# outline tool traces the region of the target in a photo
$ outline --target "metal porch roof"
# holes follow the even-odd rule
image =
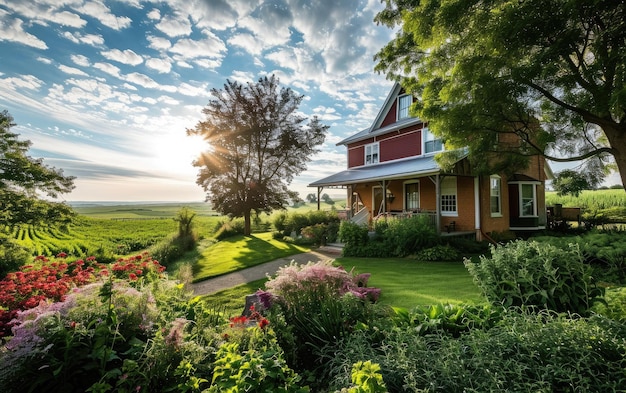
[[[420,176],[439,173],[440,169],[434,159],[434,156],[425,156],[398,161],[357,167],[345,170],[309,184],[308,187],[321,187],[328,186],[347,185],[361,182],[372,181],[386,180],[416,176]]]

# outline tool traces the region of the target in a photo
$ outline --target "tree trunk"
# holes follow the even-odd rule
[[[245,236],[249,236],[251,233],[251,211],[249,210],[245,212],[244,213],[244,234]]]
[[[622,185],[626,186],[626,125],[621,125],[621,127],[604,127],[603,130],[607,138],[613,152],[613,156],[619,171],[620,176],[622,181]]]

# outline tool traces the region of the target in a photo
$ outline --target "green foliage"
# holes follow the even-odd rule
[[[6,274],[17,270],[31,259],[31,256],[27,249],[19,245],[11,239],[0,233],[0,279],[2,279]]]
[[[376,70],[401,83],[403,88],[417,97],[412,108],[413,114],[428,121],[429,129],[445,140],[447,149],[465,147],[475,171],[487,173],[511,172],[526,165],[531,154],[552,154],[572,160],[585,160],[585,170],[602,177],[608,154],[613,154],[622,177],[626,172],[626,158],[618,146],[623,146],[626,80],[622,76],[626,70],[626,63],[620,60],[626,56],[626,21],[623,2],[600,0],[590,3],[577,0],[475,1],[419,1],[389,0],[374,20],[396,31],[392,40],[378,52]],[[517,136],[510,144],[504,139]]]
[[[464,263],[477,284],[490,302],[508,307],[517,306],[536,307],[561,312],[571,312],[586,315],[594,302],[600,299],[604,292],[594,284],[589,267],[584,262],[583,255],[577,245],[569,245],[564,249],[533,241],[517,241],[498,247],[492,246],[491,257],[480,256],[480,263],[465,259]]]
[[[352,366],[352,371],[351,375],[352,383],[356,386],[342,389],[340,393],[386,393],[387,389],[382,378],[380,365],[367,361],[359,361]]]
[[[474,329],[484,329],[493,327],[502,320],[503,308],[498,306],[486,305],[450,304],[438,304],[426,306],[418,306],[410,310],[394,307],[393,309],[395,314],[393,318],[394,325],[405,328],[410,327],[420,334],[427,334],[438,333],[447,334],[455,337],[459,337],[461,333],[466,333]]]
[[[70,192],[74,187],[73,183],[74,177],[63,176],[63,171],[44,164],[42,159],[35,159],[27,155],[31,142],[27,140],[23,141],[19,140],[19,135],[10,131],[14,126],[13,117],[4,109],[0,114],[0,179],[0,229],[12,228],[18,225],[29,225],[44,226],[65,225],[71,222],[74,214],[71,208],[64,203],[54,201],[59,195]],[[37,197],[44,194],[47,198]]]
[[[279,392],[290,393],[309,392],[308,388],[299,386],[302,378],[292,370],[286,363],[281,349],[272,333],[256,327],[249,329],[250,340],[246,348],[240,348],[240,344],[236,342],[222,344],[217,351],[211,387],[204,391],[209,393],[232,392]]]
[[[193,236],[194,218],[196,217],[196,213],[188,207],[182,207],[174,218],[174,221],[178,223],[178,237],[184,238]]]
[[[595,312],[603,315],[622,324],[626,324],[626,287],[619,287],[615,288],[606,288],[605,297],[606,302],[595,304],[592,309]]]
[[[555,178],[552,182],[552,186],[559,196],[567,195],[571,195],[575,197],[578,197],[582,191],[596,188],[600,181],[600,179],[594,177],[592,173],[575,171],[575,170],[566,169],[557,173]]]
[[[415,255],[415,259],[422,261],[461,261],[461,255],[457,249],[449,245],[438,245],[433,247],[423,249],[416,254]]]
[[[291,191],[288,187],[294,177],[306,169],[306,165],[324,139],[327,128],[316,116],[308,121],[297,110],[304,97],[297,94],[289,88],[280,87],[279,79],[273,75],[269,77],[262,77],[255,83],[242,84],[236,81],[227,81],[222,89],[211,89],[212,98],[202,112],[206,117],[193,128],[187,130],[188,135],[199,135],[210,144],[211,151],[192,163],[199,168],[197,181],[208,193],[212,206],[221,213],[235,217],[244,217],[245,224],[244,235],[251,234],[251,213],[267,213],[288,206],[290,201],[299,199],[296,192]]]
[[[243,219],[232,219],[225,222],[218,223],[219,227],[216,231],[214,236],[216,240],[220,241],[231,237],[239,235],[243,235],[245,231],[245,224]]]
[[[285,350],[288,362],[296,371],[314,370],[318,364],[316,360],[324,347],[334,345],[337,340],[350,334],[359,323],[366,323],[372,316],[372,308],[367,299],[366,288],[358,287],[356,277],[343,269],[334,267],[327,262],[320,262],[299,266],[292,264],[279,269],[277,275],[264,284],[268,292],[258,294],[264,301],[264,305],[271,320],[282,348]]]
[[[367,228],[350,222],[342,222],[339,232],[339,239],[346,243],[343,252],[343,256],[378,257],[403,257],[414,254],[425,248],[434,246],[439,241],[435,229],[431,226],[428,217],[418,215],[407,219],[397,219],[381,220],[376,223],[375,230],[376,236],[370,238]]]
[[[364,359],[380,365],[384,382],[390,392],[531,392],[565,392],[578,391],[593,392],[618,391],[623,387],[626,347],[624,343],[625,332],[623,326],[603,318],[577,318],[546,312],[537,315],[517,312],[508,312],[503,314],[500,322],[488,329],[475,328],[457,337],[446,334],[422,334],[411,327],[358,330],[338,343],[329,354],[326,365],[331,389],[337,389],[350,384],[350,369],[353,364]]]

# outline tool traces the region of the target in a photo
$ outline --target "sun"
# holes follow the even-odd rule
[[[199,157],[201,153],[210,150],[210,145],[199,136],[173,135],[175,136],[163,136],[156,138],[151,142],[152,152],[153,168],[172,172],[184,172],[188,173],[190,169],[195,172],[197,170],[193,167],[192,162]]]

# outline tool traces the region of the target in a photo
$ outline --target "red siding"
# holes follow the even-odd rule
[[[381,128],[394,123],[397,121],[397,97],[391,108],[382,122],[381,126],[379,127]]]
[[[364,165],[364,146],[360,146],[355,148],[349,149],[348,154],[348,168]]]
[[[421,132],[414,132],[387,139],[380,142],[380,158],[381,162],[414,156],[421,154]]]

